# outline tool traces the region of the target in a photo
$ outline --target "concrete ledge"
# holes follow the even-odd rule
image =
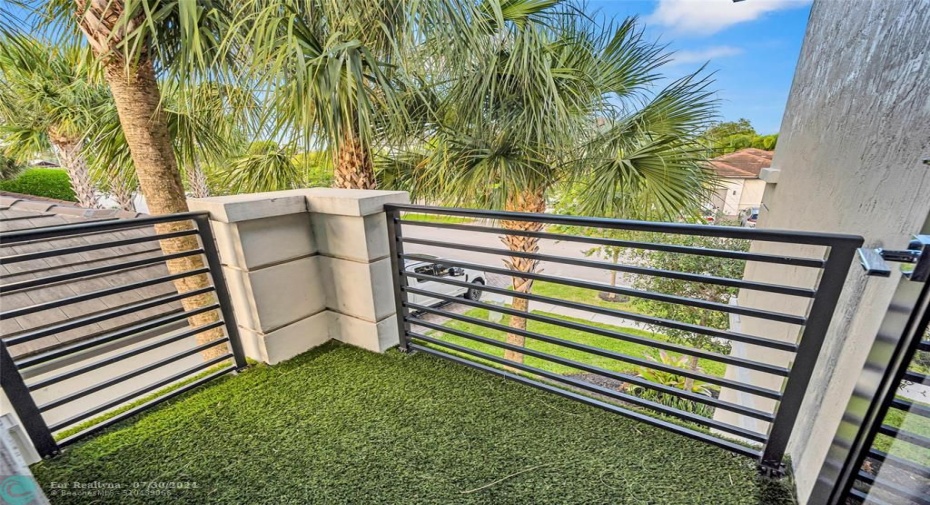
[[[308,189],[262,193],[257,193],[197,199],[188,199],[190,211],[209,211],[211,220],[227,223],[232,223],[284,215],[307,212],[306,194]]]
[[[213,222],[212,226],[223,264],[246,270],[252,270],[315,254],[317,250],[308,213],[298,213],[264,218],[234,223]]]
[[[360,217],[382,212],[385,204],[405,204],[410,202],[408,193],[401,191],[388,191],[322,188],[313,188],[305,191],[309,211],[314,213],[329,214]]]
[[[317,268],[318,256],[312,256],[252,271],[223,267],[234,300],[252,300],[248,307],[242,302],[234,304],[238,324],[262,332],[269,332],[320,311],[326,308],[324,293]]]
[[[272,365],[291,358],[308,350],[323,344],[330,340],[330,314],[326,311],[322,311],[268,333],[262,333],[240,327],[240,333],[244,342],[247,356]]]
[[[377,322],[394,313],[393,280],[391,273],[390,259],[386,258],[370,263],[363,263],[325,256],[318,256],[320,269],[323,279],[326,298],[326,307],[336,312],[372,322]]]
[[[399,338],[396,315],[392,315],[376,323],[333,312],[331,312],[331,322],[330,331],[331,337],[348,344],[363,348],[375,352],[381,353],[399,344]]]
[[[319,252],[325,255],[360,262],[370,262],[389,256],[389,247],[385,217],[383,211],[362,217],[312,213],[311,218],[314,236],[317,237]]]

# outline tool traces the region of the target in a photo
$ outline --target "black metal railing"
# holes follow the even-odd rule
[[[0,348],[2,388],[40,455],[46,458],[59,453],[62,447],[227,373],[246,367],[246,363],[207,213],[188,213],[37,228],[0,234],[0,260],[5,272],[0,278],[0,318],[4,325]],[[196,248],[164,254],[158,241],[194,236]],[[206,276],[209,285],[182,290],[176,282]],[[189,258],[189,270],[170,272],[166,262]],[[185,308],[183,302],[195,297],[200,301]],[[214,339],[198,338],[218,332],[223,335]]]
[[[643,222],[566,216],[403,205],[386,205],[401,349],[424,352],[499,375],[758,459],[766,470],[779,472],[785,449],[854,254],[863,238],[855,236],[688,224]],[[775,265],[814,271],[815,287],[783,285],[693,271],[662,269],[624,261],[608,262],[529,249],[516,251],[481,242],[480,237],[524,237],[590,246],[607,246],[625,251],[645,251]],[[778,338],[601,304],[566,296],[520,291],[490,280],[496,278],[542,281],[592,294],[603,293],[784,324],[797,329],[800,339]],[[654,290],[537,271],[514,270],[516,258],[590,271],[612,271],[621,275],[669,279],[695,285],[715,285],[801,300],[808,307],[804,314],[776,311]],[[817,255],[778,254],[685,245],[662,237],[702,237],[795,244]],[[665,337],[660,331],[674,331],[769,349],[791,358],[766,360],[701,348]],[[720,364],[770,378],[756,383],[740,380],[740,374],[714,374],[622,350],[614,342]],[[680,384],[657,381],[652,375],[631,370],[675,375],[720,391],[727,390],[777,404],[777,408],[761,408],[703,391],[683,389]],[[761,431],[719,420],[694,404],[768,423],[771,429]],[[568,316],[582,313],[657,329],[650,333]],[[544,305],[559,313],[516,308],[506,301],[520,299]],[[592,230],[618,230],[630,233],[620,238],[586,232]],[[503,318],[521,318],[529,323],[517,327],[503,322]],[[476,293],[498,295],[499,303],[483,301]],[[524,343],[512,343],[504,335],[520,336]],[[406,212],[418,214],[417,220],[403,218]],[[529,359],[508,359],[509,354]],[[650,239],[636,240],[647,232]]]

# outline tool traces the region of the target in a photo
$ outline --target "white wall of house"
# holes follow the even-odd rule
[[[930,167],[924,161],[930,158],[930,51],[926,34],[930,31],[930,3],[905,0],[818,0],[814,3],[772,167],[780,172],[777,183],[766,186],[758,228],[843,232],[863,235],[869,247],[903,248],[912,234],[918,232],[930,212]],[[865,277],[857,264],[852,266],[788,448],[800,501],[805,504],[897,282],[897,273],[890,279]],[[818,279],[810,269],[749,264],[744,276],[752,280],[811,287]],[[739,296],[740,304],[779,312],[804,313],[807,301],[744,291]],[[743,332],[794,341],[798,336],[798,327],[743,317],[740,325]],[[792,247],[756,242],[753,251],[803,256],[817,253],[816,248]],[[787,357],[751,347],[746,357],[787,364]],[[753,372],[753,381],[780,386],[782,381]],[[772,407],[759,401],[758,407]]]
[[[713,196],[711,203],[725,216],[737,216],[743,210],[754,207],[760,207],[766,183],[760,179],[736,178],[722,178],[719,182],[720,186]]]

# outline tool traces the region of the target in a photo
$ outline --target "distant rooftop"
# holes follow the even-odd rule
[[[761,169],[771,167],[774,152],[753,148],[747,148],[732,153],[720,156],[711,160],[710,163],[720,178],[747,178],[751,179],[758,178]]]
[[[5,285],[35,278],[122,263],[162,254],[157,242],[147,242],[18,262],[3,261],[10,256],[88,244],[134,238],[154,234],[154,228],[147,227],[72,237],[30,241],[3,246],[0,250],[0,282]],[[117,219],[131,219],[144,214],[118,210],[82,208],[71,202],[0,191],[0,233]],[[73,281],[11,291],[3,294],[0,304],[5,312],[41,303],[166,275],[166,264],[158,263],[147,267],[123,270]],[[0,319],[0,334],[6,338],[31,330],[47,327],[80,317],[173,292],[171,286],[163,283],[17,317],[7,317]],[[138,311],[99,323],[89,324],[77,329],[58,332],[36,340],[11,347],[11,354],[18,357],[45,351],[179,310],[180,303]]]

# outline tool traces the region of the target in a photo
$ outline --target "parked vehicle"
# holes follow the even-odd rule
[[[740,215],[740,225],[743,227],[755,228],[759,213],[759,207],[753,207],[743,210]]]
[[[442,264],[442,259],[435,256],[424,254],[417,254],[418,259],[406,260],[405,267],[406,271],[436,277],[448,277],[471,284],[468,288],[430,279],[408,278],[408,282],[411,287],[444,295],[457,297],[462,296],[467,299],[474,300],[479,300],[482,293],[481,287],[485,285],[485,273],[479,271],[446,265]],[[432,297],[417,293],[409,293],[408,300],[412,303],[425,306],[435,306],[449,301],[438,297]]]

